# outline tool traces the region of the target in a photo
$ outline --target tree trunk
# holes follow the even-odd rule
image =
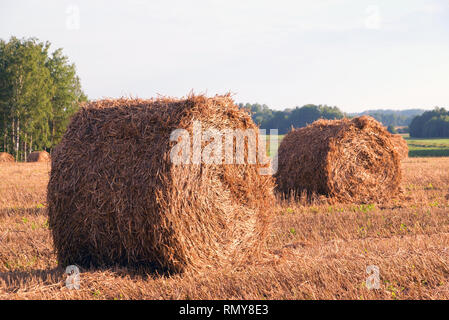
[[[15,159],[17,162],[17,158],[16,154],[17,154],[15,149],[16,147],[16,139],[15,122],[15,118],[13,118],[12,127],[12,146],[13,150],[12,150],[14,155],[16,159]]]
[[[24,162],[27,162],[27,135],[25,132],[24,143]]]
[[[17,128],[16,141],[16,159],[19,159],[19,154],[20,138],[20,121],[18,117],[17,122],[17,126],[16,130]]]

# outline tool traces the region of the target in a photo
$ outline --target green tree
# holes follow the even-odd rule
[[[418,138],[437,137],[449,137],[449,113],[446,109],[437,107],[433,110],[424,112],[421,116],[416,116],[412,121],[409,127],[410,131],[410,136]]]
[[[69,64],[61,49],[56,50],[53,54],[49,54],[50,42],[43,43],[34,38],[26,39],[20,39],[13,37],[7,42],[0,39],[0,132],[2,140],[1,150],[14,154],[17,160],[26,160],[26,154],[35,149],[45,149],[50,150],[59,140],[65,129],[69,118],[74,113],[79,102],[87,99],[83,93],[73,64]]]
[[[69,63],[68,58],[62,54],[62,49],[57,49],[48,61],[46,65],[50,73],[54,86],[54,93],[51,100],[51,105],[52,107],[49,122],[50,137],[48,146],[52,146],[59,142],[64,132],[69,120],[69,116],[75,112],[80,102],[88,100],[86,96],[82,91],[79,78],[76,74],[75,65]]]
[[[50,98],[52,94],[52,81],[48,69],[44,67],[49,45],[48,43],[37,43],[36,39],[20,40],[16,38],[12,38],[8,43],[2,41],[0,45],[0,91],[2,92],[0,99],[4,116],[11,123],[10,127],[12,140],[11,148],[17,160],[21,156],[26,156],[27,148],[29,144],[32,125],[36,118],[49,110]],[[22,153],[19,152],[23,149]]]
[[[337,107],[332,107],[324,105],[317,105],[309,104],[301,107],[297,107],[294,109],[286,109],[283,111],[277,111],[271,110],[267,105],[253,104],[244,104],[240,103],[239,106],[250,112],[254,121],[263,129],[278,129],[280,134],[284,134],[290,131],[292,127],[298,128],[303,127],[321,118],[328,119],[340,119],[344,117],[344,113],[340,111]]]
[[[396,134],[397,132],[397,131],[395,127],[396,126],[390,125],[387,127],[387,131],[391,133],[392,134]]]

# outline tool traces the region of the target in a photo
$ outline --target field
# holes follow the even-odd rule
[[[426,139],[406,138],[407,142],[409,146],[409,155],[412,157],[445,157],[449,156],[449,139]]]
[[[119,268],[103,270],[81,270],[80,290],[70,290],[65,287],[65,266],[57,266],[46,215],[46,185],[48,181],[49,164],[35,163],[0,164],[0,299],[449,299],[449,158],[411,158],[404,162],[403,195],[389,204],[345,205],[330,205],[320,198],[310,205],[302,201],[291,203],[279,201],[273,208],[274,219],[271,234],[266,244],[266,253],[263,258],[243,268],[224,267],[202,275],[188,272],[180,275],[143,274],[136,271]],[[367,274],[366,268],[372,265],[379,267],[380,289],[369,289],[366,285]]]

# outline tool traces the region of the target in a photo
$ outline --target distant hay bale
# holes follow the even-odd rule
[[[400,156],[401,160],[407,159],[408,158],[409,150],[407,142],[400,134],[392,134],[391,137],[393,143],[396,150]]]
[[[49,153],[45,151],[34,151],[29,154],[27,158],[27,162],[49,162],[51,161],[51,157]]]
[[[224,263],[244,263],[258,254],[268,230],[271,204],[275,201],[273,192],[274,184],[272,177],[258,174],[262,164],[258,161],[254,164],[175,164],[170,161],[171,148],[177,144],[169,139],[174,129],[184,129],[191,134],[194,120],[200,121],[203,128],[230,129],[257,129],[250,116],[239,109],[228,95],[211,98],[193,95],[183,100],[164,98],[148,100],[126,99],[96,101],[82,107],[72,119],[64,136],[52,155],[52,167],[48,190],[48,203],[49,221],[60,265],[76,264],[87,267],[120,265],[143,266],[176,272],[215,267]]]
[[[8,153],[4,152],[0,152],[0,162],[15,162],[15,160],[13,156]]]
[[[294,130],[285,136],[279,148],[278,156],[279,162],[278,170],[275,176],[277,181],[277,189],[286,195],[299,195],[306,193],[310,196],[314,194],[327,196],[330,202],[355,203],[363,203],[382,202],[399,193],[401,178],[400,159],[391,140],[390,135],[380,123],[367,115],[349,120],[319,120],[306,127]]]

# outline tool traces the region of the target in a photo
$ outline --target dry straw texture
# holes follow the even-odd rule
[[[13,156],[8,153],[4,152],[0,152],[0,162],[14,162],[15,160]]]
[[[246,262],[249,257],[257,256],[269,226],[269,209],[274,201],[272,177],[259,175],[260,164],[224,165],[175,165],[170,160],[170,150],[175,143],[168,140],[173,129],[183,128],[191,133],[194,120],[201,121],[204,130],[210,127],[218,129],[257,129],[250,116],[239,109],[228,95],[211,98],[192,95],[183,100],[164,98],[149,100],[129,100],[125,99],[97,101],[83,107],[73,118],[60,144],[56,147],[52,156],[52,168],[48,191],[49,221],[59,262],[63,266],[73,264],[84,266],[129,265],[143,266],[177,272],[187,269],[198,270],[227,263],[238,264]]]
[[[391,138],[393,143],[396,150],[400,156],[401,160],[407,159],[408,158],[409,150],[407,142],[401,135],[397,134],[393,134]]]
[[[294,130],[285,136],[279,148],[279,167],[276,177],[279,190],[287,195],[299,195],[305,192],[309,195],[317,194],[327,196],[331,201],[338,202],[361,203],[383,202],[399,192],[401,179],[400,159],[391,140],[390,135],[380,123],[370,117],[364,116],[349,120],[319,120],[306,127]]]
[[[49,162],[51,161],[51,157],[49,153],[45,151],[34,151],[29,154],[27,158],[27,162]]]

